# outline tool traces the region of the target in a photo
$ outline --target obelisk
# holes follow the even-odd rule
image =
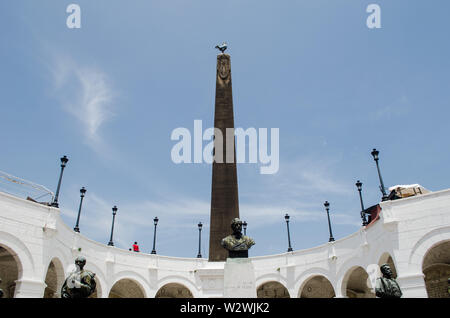
[[[219,138],[215,132],[214,147],[214,151],[215,157],[213,162],[212,175],[211,209],[210,220],[210,230],[209,261],[213,262],[218,261],[226,261],[229,252],[221,246],[221,240],[231,234],[231,220],[239,217],[238,190],[235,149],[234,128],[231,71],[230,55],[221,52],[217,57],[216,91],[215,100],[215,106],[214,127],[220,130],[223,138]]]

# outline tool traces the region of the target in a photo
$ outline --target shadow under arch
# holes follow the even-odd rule
[[[44,291],[44,295],[43,298],[60,298],[61,288],[64,282],[65,278],[65,273],[64,268],[62,263],[58,257],[53,257],[48,266],[46,275],[45,280],[46,287]]]
[[[348,269],[342,280],[341,291],[343,296],[350,298],[375,298],[375,294],[370,287],[369,276],[365,269],[361,266],[355,265]]]
[[[146,298],[145,291],[143,287],[139,282],[132,278],[121,278],[114,283],[109,293],[108,297],[111,298]]]
[[[429,249],[427,251],[423,258],[422,267],[427,294],[429,298],[450,298],[450,294],[448,290],[450,274],[450,240],[446,240],[436,243]]]
[[[160,287],[155,296],[155,298],[194,298],[192,292],[184,285],[180,283],[167,283]]]
[[[299,290],[298,297],[301,298],[334,298],[336,295],[333,286],[327,277],[320,275],[312,275],[306,279]]]
[[[21,275],[22,271],[22,265],[17,255],[13,250],[6,246],[0,243],[0,276],[1,280],[0,287],[4,293],[2,298],[12,298],[15,296],[16,282]]]
[[[286,287],[281,283],[277,281],[267,281],[267,282],[260,284],[257,288],[257,298],[290,298],[290,295]]]
[[[326,278],[331,282],[331,273],[330,271],[320,267],[314,267],[308,269],[304,271],[296,278],[295,283],[295,290],[298,290],[297,295],[299,298],[302,290],[302,289],[306,283],[311,277],[316,276],[322,276]]]

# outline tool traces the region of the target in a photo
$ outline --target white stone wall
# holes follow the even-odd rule
[[[209,263],[206,259],[170,257],[132,252],[93,241],[74,231],[62,222],[59,209],[42,205],[0,192],[0,245],[12,253],[19,266],[18,279],[16,283],[15,297],[44,297],[45,280],[50,262],[54,263],[59,289],[64,278],[73,267],[74,259],[80,254],[87,258],[86,268],[95,272],[98,280],[98,297],[107,297],[114,284],[122,279],[130,280],[139,287],[139,294],[152,298],[163,285],[176,283],[185,286],[194,297],[223,297],[224,262]],[[285,287],[291,297],[300,297],[302,290],[311,278],[318,276],[325,277],[332,285],[336,297],[372,297],[370,293],[363,293],[357,290],[347,294],[347,285],[356,286],[354,273],[361,272],[360,267],[368,274],[366,287],[370,290],[379,274],[379,265],[391,257],[398,275],[397,279],[405,297],[427,297],[422,269],[422,263],[426,253],[438,243],[450,240],[450,189],[424,195],[380,203],[381,211],[379,220],[345,238],[309,249],[274,255],[251,258],[255,273],[257,288],[268,282],[279,282]],[[129,285],[130,290],[138,291],[134,286]]]

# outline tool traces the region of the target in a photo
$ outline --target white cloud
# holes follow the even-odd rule
[[[107,75],[102,71],[94,67],[81,66],[71,59],[66,57],[59,56],[54,59],[55,61],[51,68],[54,84],[55,94],[62,104],[63,109],[78,120],[81,124],[82,132],[86,138],[87,144],[96,150],[100,147],[105,146],[100,134],[100,129],[103,124],[108,121],[114,116],[113,107],[113,101],[115,96],[109,82]]]
[[[372,115],[376,120],[385,119],[390,119],[395,116],[401,116],[406,114],[410,111],[410,107],[409,102],[407,97],[403,95],[399,98],[386,106],[378,108],[375,112],[372,113]]]

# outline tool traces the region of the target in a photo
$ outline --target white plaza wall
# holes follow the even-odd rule
[[[164,285],[177,283],[187,288],[194,297],[223,297],[224,262],[209,262],[205,259],[169,257],[128,251],[93,241],[74,231],[63,222],[58,209],[22,199],[0,192],[0,245],[12,255],[18,267],[14,297],[44,297],[45,281],[51,261],[56,273],[56,292],[53,296],[58,297],[64,278],[73,267],[74,259],[80,254],[87,258],[86,268],[95,272],[98,282],[97,297],[108,297],[115,283],[125,279],[134,282],[139,288],[139,295],[152,298]],[[427,252],[437,245],[450,240],[450,189],[413,197],[380,203],[381,208],[380,219],[345,238],[306,250],[300,250],[282,254],[251,258],[255,271],[256,285],[261,286],[267,283],[278,282],[286,288],[290,297],[300,297],[308,284],[311,278],[318,276],[324,277],[332,285],[335,297],[349,297],[348,288],[350,284],[359,284],[354,273],[366,273],[368,279],[364,283],[370,289],[379,273],[379,265],[391,257],[404,297],[427,297],[422,265]],[[374,297],[366,293],[359,297]]]

